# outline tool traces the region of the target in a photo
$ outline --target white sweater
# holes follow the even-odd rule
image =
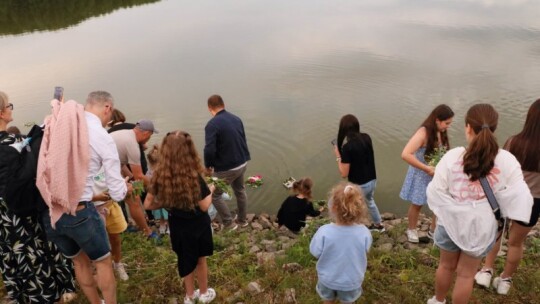
[[[428,186],[427,191],[427,197],[429,208],[437,215],[439,225],[443,226],[454,243],[466,253],[473,256],[480,256],[495,239],[497,230],[497,224],[491,207],[486,197],[479,181],[471,182],[468,177],[463,171],[463,156],[465,152],[465,147],[457,147],[447,152],[436,167],[434,178]],[[521,221],[528,222],[530,218],[533,201],[530,191],[524,180],[520,165],[512,154],[504,150],[500,149],[495,159],[495,164],[487,178],[500,206],[502,216]]]

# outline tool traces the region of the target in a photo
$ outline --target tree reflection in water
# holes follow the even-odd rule
[[[50,0],[46,1],[40,0],[0,0],[0,36],[7,35],[16,35],[36,31],[52,31],[66,28],[76,25],[89,18],[110,13],[118,9],[125,8],[158,2],[159,0],[78,0]]]

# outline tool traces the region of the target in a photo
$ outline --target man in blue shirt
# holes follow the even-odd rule
[[[226,111],[223,99],[218,95],[211,95],[208,100],[208,107],[209,111],[213,117],[207,124],[205,128],[205,138],[204,159],[205,165],[213,174],[213,176],[224,180],[231,185],[237,200],[238,212],[237,225],[233,220],[230,210],[222,198],[222,191],[216,189],[212,196],[212,202],[220,215],[225,228],[231,230],[235,230],[239,223],[243,228],[249,224],[246,219],[247,199],[244,182],[244,176],[250,156],[248,148],[243,124],[240,118]]]

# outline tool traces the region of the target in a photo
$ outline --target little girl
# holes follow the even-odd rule
[[[170,234],[170,231],[168,221],[168,211],[164,208],[159,208],[161,209],[152,210],[152,214],[155,220],[159,222],[159,233],[163,235],[164,233]],[[146,174],[151,180],[152,176],[159,158],[159,151],[157,145],[153,145],[151,149],[147,154],[148,163],[149,165],[149,169]]]
[[[210,303],[216,296],[214,289],[208,287],[208,269],[206,257],[213,254],[213,242],[209,216],[207,211],[211,203],[211,194],[214,189],[213,185],[208,186],[202,177],[204,170],[192,139],[188,133],[180,131],[174,131],[168,133],[163,140],[159,150],[159,159],[151,180],[149,192],[144,203],[146,209],[168,208],[169,213],[170,235],[172,247],[178,257],[178,271],[184,282],[186,293],[183,304],[200,303]],[[195,290],[195,274],[200,289]]]
[[[335,303],[338,298],[341,303],[352,303],[360,297],[362,292],[362,284],[367,266],[367,254],[372,242],[372,237],[369,230],[364,224],[367,220],[367,209],[363,195],[358,187],[351,183],[340,183],[331,190],[330,197],[332,203],[328,206],[335,222],[321,226],[311,240],[310,253],[318,259],[317,265],[318,281],[316,289],[325,304]]]
[[[292,188],[295,195],[288,196],[282,204],[277,214],[278,222],[281,227],[283,225],[294,233],[298,233],[306,224],[306,216],[319,216],[321,211],[314,210],[312,203],[309,200],[313,197],[311,197],[313,182],[310,177],[307,177],[294,182]]]

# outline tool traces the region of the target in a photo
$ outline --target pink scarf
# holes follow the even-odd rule
[[[52,227],[54,228],[56,223],[64,213],[75,214],[78,203],[85,187],[88,170],[90,149],[89,144],[88,130],[83,106],[71,100],[63,104],[56,100],[51,100],[52,114],[45,118],[45,128],[39,155],[36,185],[49,208]]]

